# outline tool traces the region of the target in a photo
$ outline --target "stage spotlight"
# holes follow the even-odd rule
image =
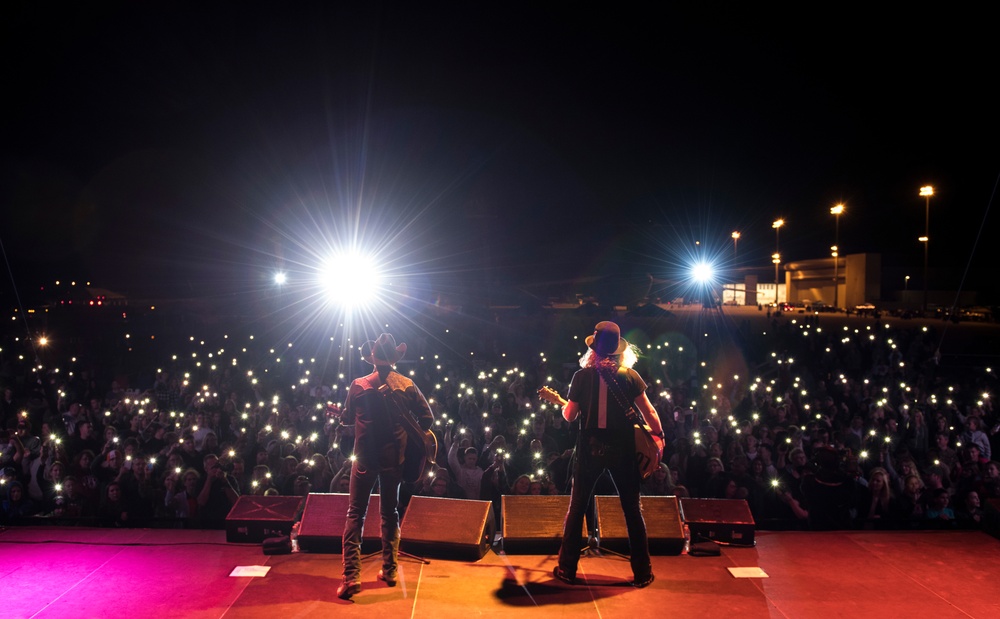
[[[286,273],[282,272],[277,272],[274,276],[274,283],[280,286],[283,285],[287,282],[287,277]]]
[[[708,262],[697,262],[692,268],[691,273],[692,277],[696,282],[703,283],[707,283],[711,282],[714,275],[713,267]]]
[[[326,291],[328,301],[343,306],[349,307],[367,304],[376,298],[381,285],[381,276],[373,258],[354,252],[335,255],[327,261],[320,275],[322,284]]]

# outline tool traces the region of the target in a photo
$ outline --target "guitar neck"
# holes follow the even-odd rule
[[[541,387],[537,392],[540,398],[550,403],[557,405],[561,407],[565,407],[568,401],[560,396],[557,392],[547,387]]]

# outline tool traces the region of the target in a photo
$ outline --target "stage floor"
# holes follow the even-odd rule
[[[348,603],[335,598],[340,572],[340,555],[299,553],[265,557],[259,545],[227,544],[224,531],[134,530],[23,527],[0,532],[0,595],[3,617],[75,618],[100,617],[266,618],[343,617],[509,617],[513,613],[541,617],[713,616],[749,618],[762,617],[867,617],[990,618],[1000,616],[1000,541],[979,532],[757,532],[755,548],[724,547],[718,557],[654,556],[655,584],[640,591],[626,585],[631,576],[628,562],[610,555],[582,557],[578,574],[584,582],[570,587],[551,578],[555,556],[488,554],[477,563],[434,559],[427,565],[405,559],[401,564],[401,582],[393,589],[376,580],[378,558],[367,559],[363,573],[363,591]],[[264,577],[230,577],[235,566],[271,566]],[[728,570],[732,567],[761,568],[767,578],[736,578]]]

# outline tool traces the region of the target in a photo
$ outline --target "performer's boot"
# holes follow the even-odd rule
[[[356,594],[361,592],[361,583],[356,581],[344,580],[338,588],[337,591],[337,597],[344,600],[349,600]]]

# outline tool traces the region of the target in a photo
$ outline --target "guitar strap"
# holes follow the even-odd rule
[[[598,422],[597,427],[600,429],[607,429],[607,398],[608,388],[606,382],[602,379],[599,386],[598,401]]]
[[[372,390],[381,395],[386,409],[393,421],[398,424],[402,423],[399,417],[399,412],[389,399],[387,396],[387,392],[384,392],[372,383],[368,376],[358,378],[358,382],[366,389]]]
[[[419,424],[414,420],[408,424],[401,417],[402,414],[410,415],[409,411],[403,412],[397,409],[395,404],[388,396],[389,387],[387,382],[377,388],[367,376],[357,379],[357,382],[362,385],[365,389],[372,389],[381,395],[386,409],[393,422],[400,426],[409,434],[409,428],[413,427],[420,432]],[[435,440],[434,447],[435,454],[426,458],[427,462],[435,465],[437,444]],[[386,389],[380,389],[384,385]]]
[[[649,437],[648,431],[644,430],[644,420],[627,400],[618,383],[609,375],[605,375],[605,373],[599,369],[602,382],[606,383],[615,398],[626,412],[626,418],[638,428],[643,429],[642,434]],[[636,445],[637,449],[637,457],[636,461],[637,469],[644,480],[653,472],[647,468],[644,462],[653,463],[653,459],[647,456],[645,452]],[[662,456],[662,445],[658,444],[654,443],[658,455]],[[658,459],[654,464],[659,465]]]
[[[600,402],[600,418],[605,424],[599,427],[606,427],[606,391],[610,391],[621,408],[626,411],[625,414],[627,419],[634,423],[642,423],[636,412],[628,401],[621,389],[620,385],[603,369],[597,369],[601,379]]]

